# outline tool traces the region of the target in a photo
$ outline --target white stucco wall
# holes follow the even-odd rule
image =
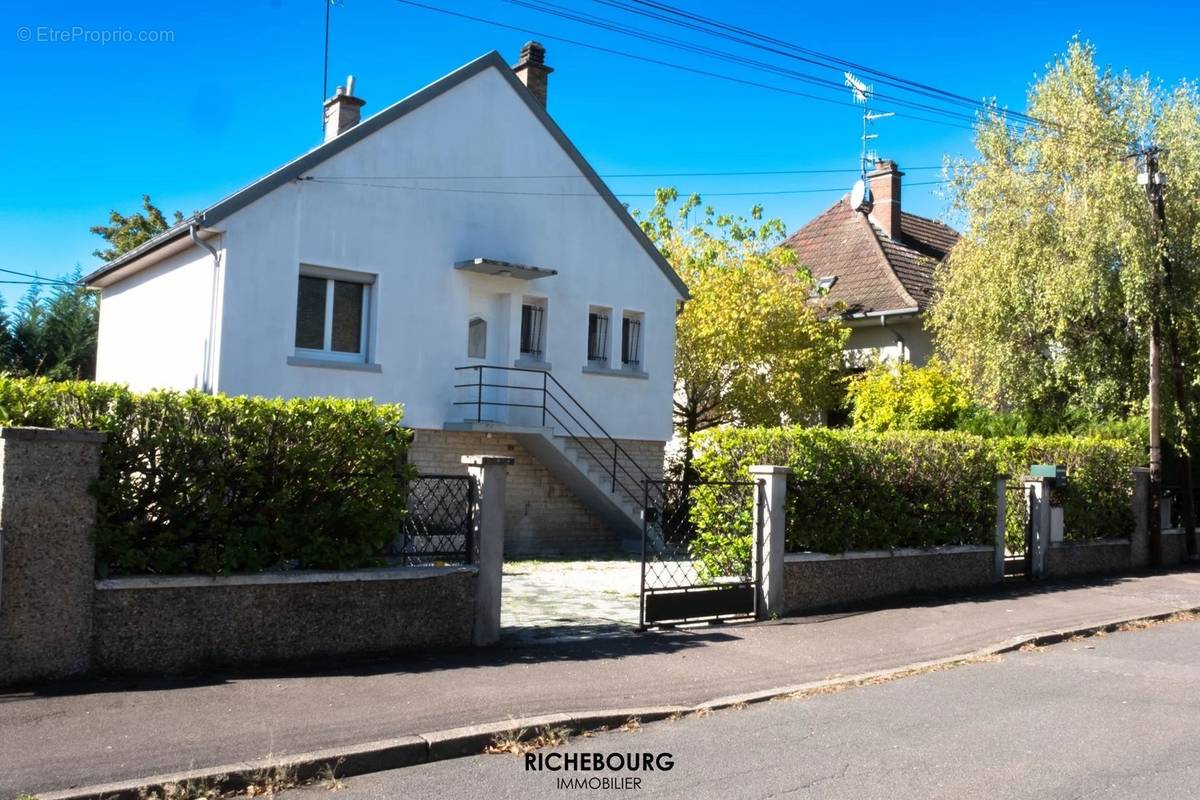
[[[213,259],[207,251],[193,246],[102,291],[97,359],[97,380],[125,383],[139,391],[155,388],[203,389],[206,357],[212,319]],[[209,241],[220,251],[220,241]]]
[[[521,297],[528,294],[547,298],[546,358],[555,377],[617,438],[663,440],[670,436],[676,290],[611,210],[581,177],[531,180],[381,181],[380,176],[579,175],[577,168],[499,73],[489,68],[321,164],[309,174],[430,188],[480,191],[428,191],[293,181],[223,221],[226,255],[218,390],[228,393],[294,396],[331,394],[405,403],[407,424],[420,428],[439,428],[463,414],[452,406],[456,366],[467,365],[467,324],[472,312],[486,314],[489,324],[489,363],[512,365],[518,350]],[[376,274],[371,361],[381,366],[377,373],[287,364],[294,351],[297,278],[301,263]],[[643,366],[648,379],[585,374],[588,305],[612,307],[611,357],[619,363],[621,311],[634,310],[645,314]],[[485,276],[454,270],[453,263],[479,256],[558,270],[558,275],[531,281]],[[511,191],[551,193],[544,195],[495,193]]]
[[[925,365],[933,354],[933,345],[931,336],[919,319],[912,319],[896,322],[889,322],[885,329],[876,318],[869,324],[855,322],[844,348],[847,364],[851,366],[864,366],[877,360],[889,361],[906,360],[917,366]],[[897,340],[897,335],[903,340],[903,344]]]

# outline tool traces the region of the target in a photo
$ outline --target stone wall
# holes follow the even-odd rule
[[[297,661],[322,657],[356,656],[471,645],[477,570],[473,567],[429,567],[327,572],[305,572],[222,577],[183,576],[173,577],[142,576],[96,581],[92,643],[95,670],[116,673],[200,672],[210,668],[246,664]]]
[[[3,427],[0,431],[0,685],[74,675],[87,671],[90,663],[94,553],[92,537],[97,506],[88,489],[98,476],[100,444],[104,437],[96,432]]]
[[[508,471],[506,495],[505,557],[537,555],[588,555],[614,553],[620,549],[620,535],[577,499],[574,493],[511,435],[497,432],[420,430],[416,431],[414,441],[409,451],[409,460],[420,472],[435,474],[466,474],[460,458],[465,454],[482,453],[510,456],[516,459]],[[621,446],[653,477],[661,477],[664,442],[621,440]]]
[[[926,550],[908,550],[852,552],[839,555],[796,553],[786,555],[784,561],[784,613],[805,613],[823,609],[857,605],[911,594],[968,590],[995,584],[994,548],[987,546],[960,546]]]
[[[1115,539],[1078,542],[1053,542],[1046,551],[1044,565],[1044,577],[1051,578],[1110,573],[1127,571],[1131,570],[1131,547],[1129,539]]]

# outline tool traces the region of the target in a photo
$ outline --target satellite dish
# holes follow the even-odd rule
[[[850,198],[850,204],[853,210],[865,213],[869,213],[873,206],[873,198],[869,186],[861,179],[856,181],[851,191]]]

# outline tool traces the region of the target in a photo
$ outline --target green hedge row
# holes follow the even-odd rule
[[[386,547],[392,542],[404,513],[408,468],[402,466],[411,435],[401,425],[402,407],[361,400],[310,398],[289,400],[215,396],[194,392],[156,391],[138,395],[119,385],[0,377],[0,421],[1,425],[82,428],[107,432],[95,494],[99,505],[96,538],[98,575],[256,572],[284,568],[349,568],[380,563]]]
[[[697,440],[696,468],[702,480],[746,480],[752,463],[788,466],[795,470],[789,484],[787,550],[835,553],[857,550],[993,543],[996,507],[994,478],[999,474],[1024,475],[1032,462],[1050,461],[1067,464],[1071,481],[1065,512],[1067,537],[1078,540],[1126,535],[1133,525],[1129,501],[1132,482],[1129,469],[1140,462],[1140,452],[1127,442],[1066,436],[987,439],[966,433],[921,431],[877,433],[815,428],[785,427],[754,429],[718,429],[705,432]],[[715,530],[723,516],[700,496],[694,510],[699,531]]]

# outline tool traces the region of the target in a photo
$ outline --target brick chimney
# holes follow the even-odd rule
[[[554,70],[544,64],[545,54],[545,47],[536,41],[528,41],[522,48],[519,62],[513,66],[513,70],[517,77],[529,90],[544,109],[547,104],[547,93],[548,75]]]
[[[871,192],[873,196],[872,220],[889,238],[897,239],[901,232],[901,179],[903,174],[893,160],[878,160],[875,168],[868,176]]]
[[[360,122],[360,111],[365,101],[353,95],[354,85],[354,76],[348,76],[346,86],[338,86],[334,96],[324,101],[324,141],[328,141]]]

